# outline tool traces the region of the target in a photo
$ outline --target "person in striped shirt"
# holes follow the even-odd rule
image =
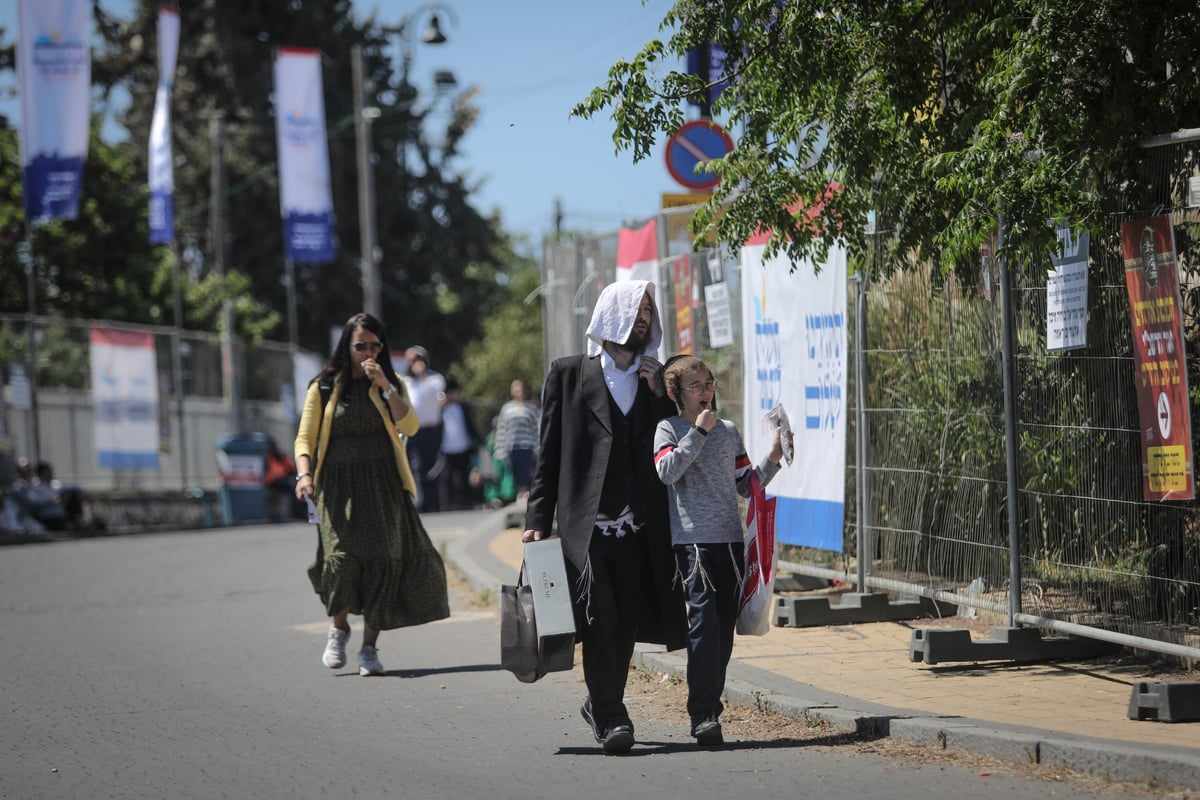
[[[732,649],[744,572],[744,533],[737,496],[749,497],[751,471],[756,471],[764,487],[780,469],[783,450],[778,427],[769,453],[757,467],[752,467],[740,433],[733,421],[717,418],[715,396],[717,383],[707,365],[699,358],[684,355],[669,359],[663,373],[667,394],[676,403],[680,414],[659,421],[654,442],[656,472],[668,489],[671,539],[688,606],[687,672],[688,694],[687,708],[691,721],[691,733],[703,747],[724,744],[719,717],[724,708],[721,699]]]
[[[539,436],[539,420],[538,409],[529,399],[528,385],[522,379],[514,379],[510,388],[511,400],[504,404],[499,413],[495,438],[495,457],[506,464],[511,471],[518,496],[523,496],[529,489]]]

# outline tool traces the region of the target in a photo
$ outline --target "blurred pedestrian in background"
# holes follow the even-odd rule
[[[442,437],[440,459],[441,463],[438,476],[439,496],[439,507],[443,510],[460,510],[474,507],[470,477],[472,464],[483,441],[473,424],[470,406],[463,400],[459,384],[452,379],[447,381],[442,411]]]
[[[422,511],[438,511],[437,465],[442,439],[442,404],[447,383],[442,375],[431,369],[429,353],[424,347],[417,345],[406,350],[406,359],[409,366],[408,373],[403,379],[420,427],[416,433],[408,438],[407,455],[416,480],[417,492],[417,508]]]
[[[268,513],[273,522],[282,522],[296,516],[293,509],[295,497],[296,472],[295,465],[291,457],[281,450],[273,437],[268,437],[268,446],[265,465],[264,482],[268,492]]]
[[[495,456],[495,440],[498,417],[493,417],[490,430],[480,451],[479,463],[472,473],[472,481],[481,488],[484,507],[500,508],[516,500],[517,493],[511,470],[505,462]]]
[[[384,326],[370,314],[359,313],[347,320],[331,361],[309,384],[295,444],[295,460],[299,470],[295,496],[312,498],[317,508],[319,537],[316,560],[307,573],[331,620],[322,662],[332,670],[344,666],[346,645],[350,635],[349,614],[363,615],[364,631],[358,658],[360,675],[377,675],[383,672],[376,647],[380,631],[421,624],[450,616],[445,568],[412,503],[417,490],[401,436],[417,433],[417,416],[403,385],[390,364]]]
[[[510,400],[503,405],[498,417],[495,441],[495,454],[511,471],[518,495],[523,496],[528,493],[537,451],[539,431],[539,409],[530,401],[528,385],[522,379],[514,379],[510,387]]]

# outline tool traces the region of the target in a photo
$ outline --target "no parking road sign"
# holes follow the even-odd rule
[[[732,139],[720,126],[705,119],[701,119],[686,123],[668,139],[665,150],[665,157],[668,170],[675,180],[689,189],[700,190],[713,188],[720,182],[717,174],[696,173],[696,167],[700,164],[726,155],[733,150],[734,145]]]

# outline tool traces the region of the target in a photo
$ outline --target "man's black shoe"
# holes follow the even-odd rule
[[[602,744],[604,737],[597,725],[593,716],[590,696],[585,701],[580,710],[581,715],[589,725],[597,742]]]
[[[722,730],[719,721],[714,717],[710,717],[693,726],[692,734],[696,739],[698,744],[704,746],[718,746],[724,743]]]
[[[630,725],[618,724],[607,729],[602,741],[602,746],[605,754],[624,754],[630,751],[635,742],[633,730]]]

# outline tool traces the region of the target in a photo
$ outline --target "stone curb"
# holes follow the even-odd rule
[[[736,661],[731,664],[725,696],[728,703],[748,708],[763,707],[789,718],[814,723],[819,719],[836,732],[873,734],[940,749],[955,748],[1012,762],[1061,766],[1117,782],[1148,783],[1186,787],[1200,787],[1200,753],[1097,739],[1077,738],[963,718],[915,715],[910,711],[880,707],[856,710],[853,698],[844,697],[845,704],[830,702],[836,697],[796,697],[773,692],[741,677]],[[637,645],[633,660],[640,669],[686,678],[686,659],[651,647]]]

